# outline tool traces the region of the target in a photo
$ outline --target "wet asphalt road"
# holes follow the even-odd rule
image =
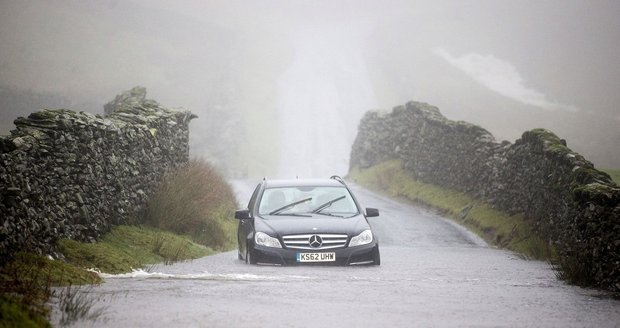
[[[551,267],[543,262],[523,260],[513,253],[493,248],[463,228],[431,212],[384,198],[353,185],[357,197],[364,207],[378,207],[382,216],[370,219],[381,244],[382,265],[378,267],[275,267],[246,265],[237,259],[236,251],[224,253],[170,266],[158,266],[149,271],[108,277],[105,283],[88,291],[89,297],[99,300],[94,308],[105,308],[104,314],[95,321],[79,322],[74,326],[117,327],[409,327],[620,327],[620,301],[610,299],[600,292],[567,285],[557,280]],[[237,180],[234,185],[242,204],[246,204],[253,186]]]

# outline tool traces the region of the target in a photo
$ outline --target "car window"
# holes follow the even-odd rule
[[[358,214],[358,209],[349,192],[346,188],[342,187],[279,187],[265,189],[260,200],[259,210],[259,214],[266,215],[281,209],[278,214],[299,214],[317,212],[342,216],[349,216]],[[299,204],[293,205],[295,203]]]

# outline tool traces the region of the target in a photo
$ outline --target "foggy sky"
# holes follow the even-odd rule
[[[317,113],[297,128],[311,138],[332,141],[313,141],[316,149],[332,148],[347,153],[360,116],[369,109],[388,109],[414,99],[438,106],[447,118],[480,124],[498,138],[513,141],[525,130],[540,127],[549,128],[568,141],[568,145],[599,166],[620,168],[620,109],[620,44],[620,2],[612,1],[242,1],[0,1],[0,85],[61,95],[79,102],[90,101],[101,106],[119,92],[137,85],[146,86],[150,97],[170,107],[186,107],[202,117],[191,124],[194,155],[200,156],[202,144],[218,136],[204,134],[204,128],[221,116],[228,120],[240,144],[230,156],[240,170],[252,175],[275,175],[284,167],[301,167],[310,161],[328,162],[336,153],[320,153],[319,158],[286,153],[301,141],[282,137],[290,123],[285,113]],[[333,173],[343,174],[348,154],[338,157]],[[324,175],[330,168],[304,168],[301,175]],[[238,165],[239,159],[250,155],[258,159],[254,164]],[[314,119],[318,115],[331,120],[314,130],[323,121]],[[9,110],[1,108],[2,121],[15,119],[4,115]],[[338,129],[343,137],[332,131]]]

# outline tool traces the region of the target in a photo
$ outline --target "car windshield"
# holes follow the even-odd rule
[[[316,215],[348,217],[358,214],[358,209],[349,192],[345,187],[323,187],[302,186],[298,187],[285,187],[269,188],[265,189],[260,201],[259,210],[259,215],[288,215],[307,216]]]

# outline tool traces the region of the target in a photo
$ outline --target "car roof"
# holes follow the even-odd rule
[[[319,187],[317,186],[334,187],[344,187],[344,184],[335,179],[292,179],[288,180],[265,180],[265,188],[284,187],[294,187],[301,186],[308,187],[312,186]]]

